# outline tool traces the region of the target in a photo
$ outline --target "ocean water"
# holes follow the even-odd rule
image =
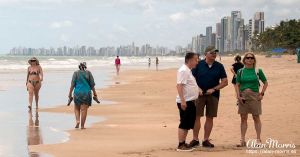
[[[114,67],[114,57],[72,57],[68,56],[68,57],[63,56],[59,57],[49,57],[41,56],[37,57],[44,69],[74,69],[79,63],[84,61],[87,62],[89,68],[98,67]],[[0,55],[0,71],[22,70],[26,70],[28,65],[27,60],[31,57],[27,56],[14,56]],[[121,65],[129,67],[142,67],[148,64],[148,58],[151,58],[152,65],[155,65],[155,57],[121,57]],[[165,57],[159,57],[159,64],[161,68],[168,68],[173,67],[178,65],[178,63],[183,63],[183,57],[171,56],[167,56]]]
[[[28,151],[28,145],[45,144],[51,144],[64,142],[68,140],[70,136],[64,131],[73,129],[75,121],[74,115],[70,114],[65,114],[37,112],[34,108],[32,112],[28,112],[28,95],[25,84],[26,78],[26,72],[28,65],[27,60],[31,57],[26,57],[0,56],[0,122],[2,126],[0,132],[0,156],[12,157],[41,156],[49,156],[45,154],[38,154]],[[111,77],[115,75],[114,62],[114,58],[100,57],[38,57],[44,72],[44,79],[40,93],[40,108],[50,108],[59,105],[65,105],[68,99],[67,97],[73,72],[78,69],[78,64],[83,61],[87,62],[88,69],[92,72],[95,80],[97,89],[105,87],[112,83]],[[155,58],[152,58],[152,64],[148,68],[148,57],[121,57],[122,66],[121,71],[125,69],[135,69],[156,70],[155,62]],[[183,62],[183,58],[177,57],[162,57],[158,68],[162,69],[179,67]],[[87,123],[87,128],[93,123],[103,121],[106,117],[96,117],[88,116]],[[36,106],[33,102],[33,108]],[[105,101],[110,102],[110,100]]]

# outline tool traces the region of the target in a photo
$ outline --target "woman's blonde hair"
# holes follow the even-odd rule
[[[257,61],[256,62],[256,58],[254,54],[255,53],[249,52],[248,52],[246,53],[245,54],[243,58],[243,63],[245,66],[245,61],[247,56],[249,55],[253,55],[251,56],[254,57],[254,65],[253,65],[255,69],[256,65]]]

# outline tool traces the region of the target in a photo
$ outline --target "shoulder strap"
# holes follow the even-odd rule
[[[259,72],[260,68],[255,68],[255,71],[257,78],[259,86],[260,86],[260,81]]]
[[[257,76],[259,73],[259,68],[255,68],[255,72]]]
[[[240,69],[238,74],[241,79],[242,76],[242,72],[243,74],[244,67]]]

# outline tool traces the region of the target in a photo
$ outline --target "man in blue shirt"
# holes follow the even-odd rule
[[[204,110],[206,111],[205,115],[206,119],[204,127],[204,138],[202,144],[203,147],[214,147],[214,144],[210,143],[209,138],[213,125],[213,118],[217,116],[218,105],[220,93],[220,89],[221,89],[228,85],[227,76],[223,65],[216,61],[217,51],[213,46],[208,46],[205,51],[205,59],[200,61],[199,62],[195,69],[192,70],[192,72],[200,89],[200,94],[198,99],[196,103],[196,119],[193,132],[193,139],[190,143],[190,146],[193,147],[199,146],[199,137],[198,139],[199,131],[201,126],[200,121],[200,117],[204,116]]]

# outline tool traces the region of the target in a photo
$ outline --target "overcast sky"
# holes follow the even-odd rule
[[[299,0],[192,0],[0,0],[0,53],[6,53],[13,47],[18,46],[35,47],[33,48],[46,47],[57,47],[65,45],[72,47],[78,45],[94,46],[97,48],[104,46],[110,46],[127,45],[134,41],[138,45],[149,43],[154,46],[159,45],[173,48],[177,45],[185,46],[190,42],[192,37],[200,33],[205,34],[205,26],[213,26],[213,31],[215,31],[215,24],[224,16],[230,16],[231,10],[238,10],[242,11],[242,15],[246,22],[252,17],[256,11],[265,11],[265,25],[268,26],[276,24],[281,20],[297,18],[296,19],[300,18]]]

